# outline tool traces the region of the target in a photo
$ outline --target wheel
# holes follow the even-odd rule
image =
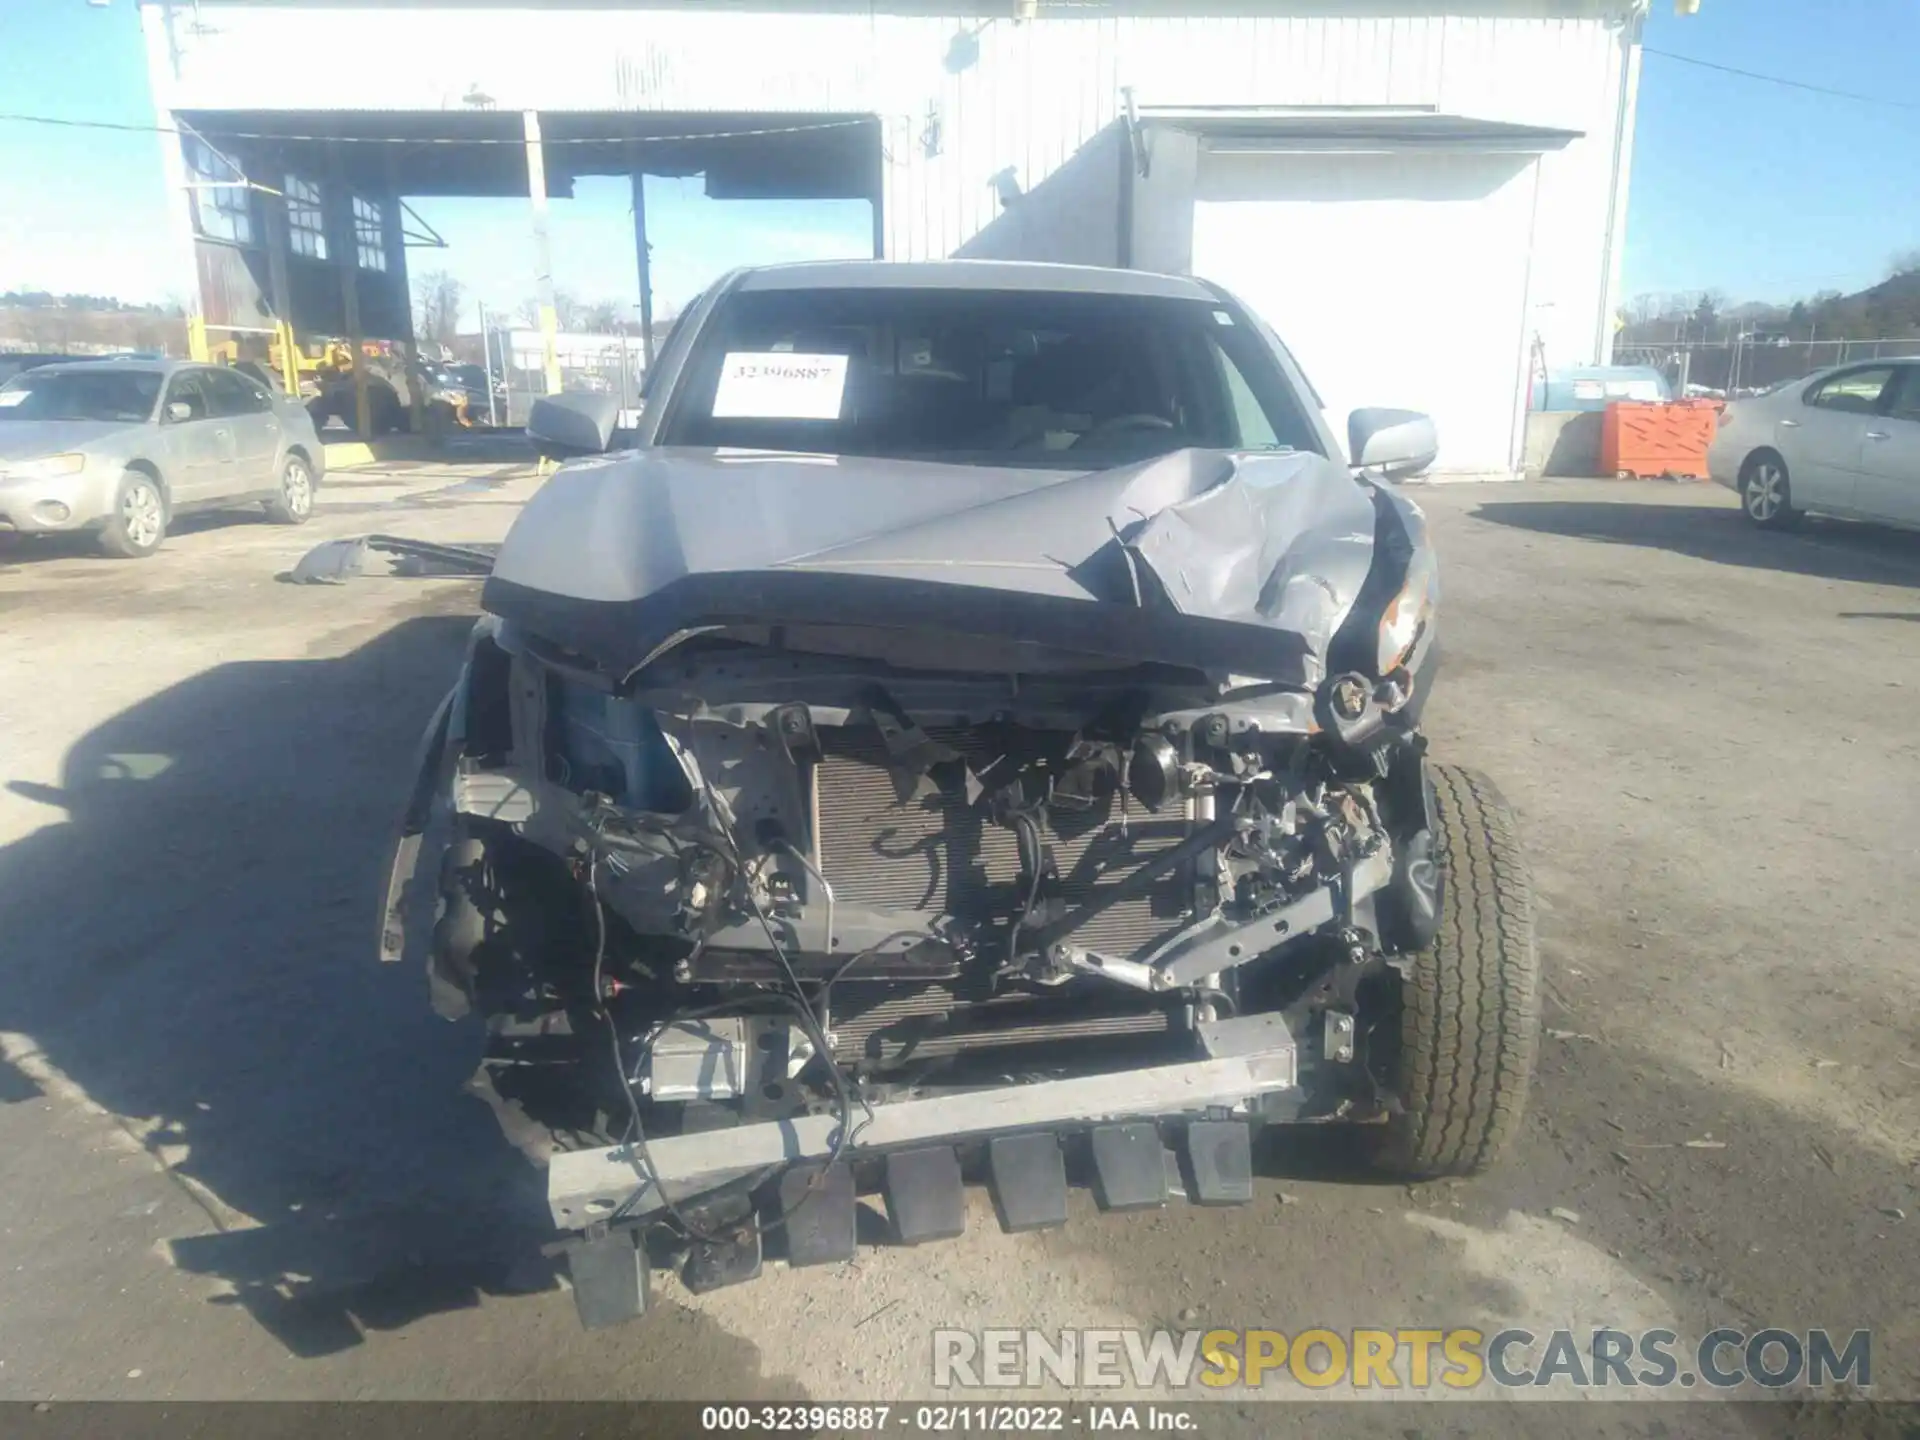
[[[1763,528],[1790,528],[1798,522],[1801,514],[1791,506],[1790,480],[1785,462],[1773,451],[1761,451],[1748,458],[1741,471],[1741,494],[1743,507],[1749,519]]]
[[[314,503],[312,471],[306,461],[297,455],[289,456],[284,465],[276,498],[268,502],[267,513],[276,523],[294,525],[305,523],[311,517]]]
[[[99,533],[99,544],[107,554],[120,558],[143,558],[152,554],[159,548],[165,535],[167,520],[165,500],[157,481],[143,471],[129,470],[124,473],[116,493],[112,512]]]
[[[1470,769],[1430,765],[1436,824],[1434,855],[1439,873],[1439,930],[1433,943],[1415,955],[1400,987],[1400,1036],[1390,1085],[1400,1109],[1387,1122],[1375,1159],[1380,1167],[1413,1179],[1479,1174],[1493,1165],[1511,1140],[1523,1114],[1538,1046],[1539,967],[1534,935],[1530,885],[1510,810],[1490,781]]]

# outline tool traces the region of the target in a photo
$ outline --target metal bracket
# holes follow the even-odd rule
[[[1336,919],[1342,898],[1335,894],[1335,886],[1323,885],[1289,904],[1246,921],[1230,921],[1217,914],[1176,934],[1141,960],[1111,957],[1075,949],[1056,952],[1076,972],[1099,975],[1140,990],[1165,991],[1195,984],[1206,977],[1254,960],[1287,940],[1316,931]],[[1354,864],[1343,887],[1347,904],[1383,888],[1392,879],[1392,856],[1385,849]]]
[[[1355,1054],[1355,1019],[1351,1014],[1330,1009],[1324,1013],[1323,1026],[1323,1053],[1326,1059],[1334,1063],[1344,1064],[1352,1062]]]

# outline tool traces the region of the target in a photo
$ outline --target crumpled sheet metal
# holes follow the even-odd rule
[[[928,628],[929,616],[970,634],[1011,622],[987,614],[996,605],[1031,616],[1058,636],[1100,641],[1100,653],[1180,664],[1182,631],[1168,611],[1200,621],[1190,631],[1247,662],[1304,650],[1320,657],[1366,579],[1375,534],[1371,488],[1328,457],[1299,452],[1241,455],[1189,448],[1129,466],[1090,472],[661,448],[568,468],[532,498],[502,547],[485,596],[487,608],[589,654],[612,649],[628,656],[678,629],[716,619],[721,623],[830,621]],[[1268,647],[1222,634],[1221,626],[1264,632]],[[1076,620],[1082,603],[1100,607]]]

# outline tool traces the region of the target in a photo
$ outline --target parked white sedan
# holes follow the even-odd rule
[[[1783,384],[1759,396],[1730,403],[1723,414],[1707,462],[1713,479],[1738,491],[1749,519],[1764,527],[1789,527],[1806,511],[1920,529],[1920,358],[1851,363]]]

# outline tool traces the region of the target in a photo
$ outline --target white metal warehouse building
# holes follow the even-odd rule
[[[1614,326],[1644,0],[998,0],[935,7],[906,0],[661,0],[540,6],[400,0],[363,8],[314,0],[142,0],[152,82],[161,121],[191,132],[180,147],[164,146],[183,269],[193,263],[206,328],[269,328],[342,275],[360,325],[407,326],[400,202],[409,194],[565,194],[575,173],[705,173],[712,195],[865,197],[873,201],[875,254],[900,261],[956,255],[1057,260],[1195,273],[1225,285],[1273,323],[1320,392],[1336,434],[1355,405],[1404,405],[1436,416],[1444,471],[1496,474],[1518,469],[1531,366],[1606,362]],[[216,211],[207,152],[238,158],[258,225]],[[290,187],[338,238],[327,261],[287,243]],[[355,255],[381,262],[355,275]],[[324,262],[319,285],[300,272]]]

